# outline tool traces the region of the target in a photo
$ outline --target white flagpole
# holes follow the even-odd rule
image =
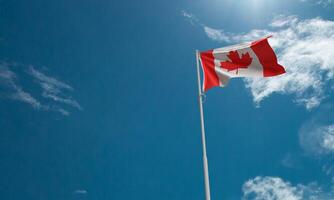
[[[201,127],[202,144],[203,162],[204,178],[205,188],[205,192],[206,200],[210,200],[211,199],[210,194],[209,173],[208,170],[208,165],[206,149],[205,129],[204,125],[203,106],[202,97],[203,95],[201,87],[200,71],[199,62],[199,54],[198,50],[196,50],[197,70],[198,85],[198,89],[199,95],[198,93],[199,104]]]

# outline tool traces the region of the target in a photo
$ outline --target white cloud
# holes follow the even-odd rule
[[[236,43],[255,40],[268,35],[274,35],[269,41],[278,55],[279,63],[286,67],[287,74],[270,78],[251,78],[245,79],[246,87],[250,89],[254,102],[258,105],[264,99],[275,93],[285,94],[289,94],[293,95],[296,103],[304,105],[308,110],[317,107],[326,97],[326,86],[331,83],[334,77],[334,21],[327,20],[317,17],[317,18],[302,20],[295,16],[279,16],[270,21],[268,29],[255,29],[246,33],[238,34],[228,33],[220,29],[216,29],[200,24],[207,36],[214,41],[230,43]]]
[[[299,20],[296,16],[282,17],[282,16],[270,22],[273,30],[262,30],[264,36],[270,34],[274,35],[270,42],[277,52],[279,61],[282,65],[286,66],[287,73],[281,76],[264,79],[246,79],[246,87],[250,89],[256,103],[260,103],[265,98],[274,93],[293,94],[297,103],[305,105],[308,110],[318,106],[325,97],[324,92],[326,83],[333,79],[334,67],[334,61],[332,58],[334,55],[334,22],[324,20],[320,18],[316,18],[308,20]],[[254,35],[253,30],[243,36],[250,40],[261,37],[260,35]],[[242,37],[239,41],[244,41]]]
[[[332,190],[326,191],[315,183],[311,183],[307,185],[300,184],[294,185],[287,181],[285,181],[278,177],[263,177],[259,176],[255,178],[244,183],[243,188],[243,199],[246,200],[333,200],[334,193]]]
[[[69,96],[65,94],[65,91],[73,91],[72,87],[52,77],[47,76],[33,67],[29,67],[28,73],[30,76],[25,78],[29,79],[33,78],[39,85],[42,89],[42,94],[33,94],[34,92],[29,92],[25,89],[19,83],[19,78],[25,74],[23,71],[19,74],[14,72],[11,68],[15,68],[19,64],[0,63],[0,98],[5,98],[23,102],[29,104],[34,108],[40,110],[50,111],[54,111],[66,116],[68,116],[70,113],[59,105],[58,104],[67,105],[76,108],[80,110],[82,109],[78,102]],[[44,102],[46,101],[40,102],[44,99],[39,99],[35,96],[41,96],[45,99],[50,99],[51,101]],[[18,68],[23,69],[27,67],[21,64]]]
[[[302,196],[302,191],[301,191],[296,187],[292,186],[290,183],[286,182],[279,178],[273,177],[256,177],[255,179],[247,181],[243,186],[244,199],[265,200],[300,200]]]

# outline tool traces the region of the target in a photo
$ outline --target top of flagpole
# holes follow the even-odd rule
[[[205,92],[204,87],[201,86],[201,82],[200,71],[198,68],[199,73],[198,77],[199,75],[200,87],[200,93],[201,97],[204,96],[205,96]],[[200,66],[199,66],[201,62],[200,56],[200,52],[197,48],[196,51],[196,58],[198,63],[197,64],[198,66],[196,67],[200,68]]]

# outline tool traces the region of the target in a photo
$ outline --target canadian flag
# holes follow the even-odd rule
[[[226,86],[230,78],[241,77],[269,77],[279,75],[285,73],[284,67],[278,64],[276,55],[268,42],[268,37],[255,41],[221,48],[200,52],[200,59],[204,73],[203,90],[206,91],[215,86]]]

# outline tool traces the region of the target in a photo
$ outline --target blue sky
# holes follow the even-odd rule
[[[40,1],[0,0],[0,124],[1,128],[0,153],[0,199],[27,200],[46,199],[51,200],[162,199],[204,199],[199,115],[197,97],[195,49],[205,50],[259,38],[271,34],[275,37],[269,40],[279,57],[279,62],[287,67],[287,75],[268,79],[233,79],[226,88],[216,88],[207,92],[204,106],[211,185],[212,199],[236,200],[241,199],[270,200],[331,199],[334,194],[334,83],[334,14],[334,2],[330,0],[297,0],[267,1],[261,0],[237,1],[228,0],[164,1],[99,1],[83,0],[79,2],[65,0],[53,1]]]

